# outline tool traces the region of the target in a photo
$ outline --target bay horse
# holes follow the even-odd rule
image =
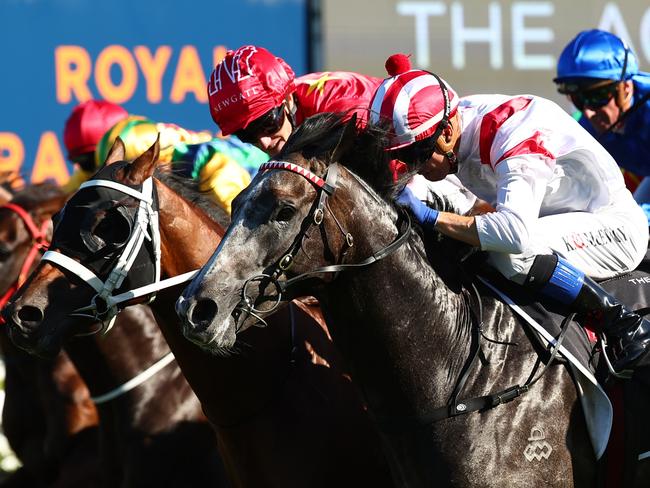
[[[210,355],[184,338],[173,306],[182,288],[178,285],[159,291],[151,307],[169,345],[218,436],[220,449],[232,486],[250,488],[310,488],[371,486],[380,488],[393,486],[375,429],[325,328],[305,313],[305,304],[288,307],[268,322],[267,328],[253,328],[243,333],[238,355]],[[154,172],[159,152],[158,142],[134,161],[124,161],[124,146],[118,139],[109,154],[105,167],[96,174],[89,187],[82,188],[65,206],[55,228],[52,249],[68,254],[87,271],[69,262],[44,260],[3,313],[12,326],[12,335],[32,350],[43,354],[79,327],[78,311],[93,301],[94,311],[107,320],[111,296],[102,301],[89,282],[110,276],[110,269],[125,249],[125,238],[138,234],[139,207],[149,208],[145,226],[152,241],[159,235],[161,277],[175,277],[199,268],[207,260],[223,235],[223,227],[203,210],[209,198],[165,171]],[[127,272],[131,287],[155,281],[157,252],[143,245],[144,267]],[[101,261],[88,246],[100,242]]]
[[[72,408],[59,405],[60,401],[43,401],[42,397],[52,391],[64,391],[64,385],[49,386],[47,372],[59,382],[72,380],[61,376],[64,371],[74,371],[82,391],[68,391],[69,399],[79,398],[92,413],[96,425],[99,411],[100,431],[85,450],[99,457],[101,448],[101,482],[87,482],[80,486],[192,486],[204,483],[213,486],[226,486],[214,436],[203,414],[199,403],[173,360],[139,387],[128,390],[117,389],[147,370],[161,358],[173,359],[148,307],[139,304],[121,314],[110,334],[78,338],[67,342],[66,348],[77,370],[72,367],[66,353],[58,353],[61,344],[42,353],[45,358],[34,358],[10,343],[5,327],[1,333],[3,353],[10,358],[7,365],[7,404],[4,411],[7,432],[14,437],[25,437],[12,429],[39,429],[32,437],[40,434],[50,456],[63,457],[62,435],[52,430],[62,428],[49,418],[73,413]],[[24,280],[26,274],[36,266],[33,241],[44,246],[47,234],[52,235],[50,217],[64,206],[66,196],[56,187],[39,185],[19,194],[6,207],[0,207],[0,237],[5,255],[12,257],[3,263],[0,284],[9,288],[6,300]],[[16,447],[21,459],[38,454],[26,450],[26,446],[36,449],[35,442],[23,441]],[[92,330],[92,325],[83,322],[76,331]],[[81,471],[83,465],[77,460],[74,470]],[[21,337],[14,337],[18,345],[24,346]],[[47,420],[46,432],[39,424]],[[36,462],[27,460],[26,467]]]
[[[263,166],[249,187],[233,201],[232,222],[214,255],[186,289],[176,305],[187,337],[210,353],[220,355],[237,348],[244,333],[261,318],[266,320],[294,295],[313,294],[319,300],[336,344],[343,352],[377,422],[382,426],[382,435],[396,485],[407,487],[461,487],[596,486],[597,464],[577,398],[576,389],[565,366],[551,363],[528,392],[525,387],[544,365],[512,310],[484,288],[466,280],[458,258],[469,248],[437,234],[426,247],[420,232],[412,231],[409,218],[392,203],[393,187],[380,137],[370,131],[357,137],[353,123],[345,125],[337,115],[325,114],[308,119],[288,141],[279,157]],[[647,476],[635,486],[647,486]],[[484,335],[494,340],[479,342]]]
[[[0,322],[0,348],[5,365],[5,399],[2,414],[2,427],[11,447],[23,465],[3,482],[2,486],[24,487],[49,486],[84,487],[98,485],[97,412],[85,384],[66,354],[62,353],[52,360],[38,359],[17,348],[9,339],[4,323]],[[66,197],[56,185],[45,183],[26,186],[0,203],[0,309],[5,304],[35,266],[46,247],[51,233],[50,217],[63,206]]]

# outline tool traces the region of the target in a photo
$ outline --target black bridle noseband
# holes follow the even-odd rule
[[[289,269],[301,247],[304,238],[313,225],[319,226],[323,223],[325,215],[325,209],[328,209],[337,226],[345,238],[346,249],[343,253],[354,246],[354,239],[351,233],[345,231],[327,203],[327,198],[336,191],[339,172],[339,163],[333,163],[329,165],[324,179],[297,164],[281,161],[273,161],[260,166],[259,172],[271,170],[284,170],[298,174],[306,179],[316,187],[317,197],[311,210],[303,222],[300,231],[289,248],[276,263],[272,268],[271,272],[253,276],[245,281],[241,294],[241,300],[236,309],[239,314],[237,322],[243,317],[254,316],[259,322],[258,326],[267,326],[262,316],[272,312],[281,304],[283,294],[287,294],[288,290],[296,284],[313,277],[326,273],[338,273],[343,271],[365,267],[386,257],[394,252],[407,241],[411,232],[411,221],[407,213],[400,214],[400,221],[407,222],[404,230],[398,229],[398,235],[395,240],[359,263],[345,264],[340,263],[321,267],[282,281],[278,279]],[[253,283],[266,283],[274,285],[277,295],[274,302],[270,309],[262,310],[255,308],[255,301],[248,292],[249,288]]]

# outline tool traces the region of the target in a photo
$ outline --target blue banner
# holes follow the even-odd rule
[[[88,0],[3,0],[0,4],[0,16],[3,25],[0,34],[2,72],[0,81],[0,172],[17,171],[25,178],[36,182],[51,179],[63,183],[71,170],[62,140],[64,122],[76,104],[91,98],[101,98],[121,105],[130,113],[143,115],[155,121],[172,122],[192,130],[216,129],[207,107],[206,81],[214,65],[226,51],[247,43],[264,46],[292,66],[297,75],[306,73],[308,52],[306,0],[196,0],[181,2],[170,0],[113,0],[107,3]]]

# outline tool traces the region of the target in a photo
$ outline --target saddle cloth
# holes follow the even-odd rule
[[[599,360],[600,355],[586,330],[575,322],[568,326],[560,351],[560,360],[565,361],[572,374],[582,406],[592,445],[596,458],[600,459],[606,450],[612,426],[613,416],[612,404],[600,383],[608,376],[605,367]],[[512,308],[533,333],[530,335],[539,341],[537,345],[546,350],[556,343],[555,338],[559,336],[566,311],[560,305],[547,301],[536,302],[523,288],[503,278],[490,274],[489,278],[478,277],[480,281]],[[650,308],[650,252],[639,267],[633,272],[599,283],[603,288],[634,310]]]

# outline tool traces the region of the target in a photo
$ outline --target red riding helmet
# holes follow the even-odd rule
[[[390,77],[384,80],[375,93],[370,105],[370,122],[374,124],[384,121],[388,123],[390,135],[389,149],[393,150],[401,148],[431,136],[439,136],[442,129],[455,114],[459,103],[459,98],[456,92],[438,76],[427,71],[412,69],[408,58],[402,54],[390,56],[385,65]]]
[[[275,56],[264,48],[248,45],[227,53],[223,60],[216,66],[211,75],[207,87],[211,115],[225,136],[244,128],[254,120],[281,104],[287,96],[295,91],[295,73],[282,59]]]
[[[104,134],[115,124],[128,116],[128,112],[118,105],[102,100],[89,100],[76,106],[66,121],[64,129],[64,143],[68,152],[68,158],[72,159],[82,154],[94,152],[97,144]]]

